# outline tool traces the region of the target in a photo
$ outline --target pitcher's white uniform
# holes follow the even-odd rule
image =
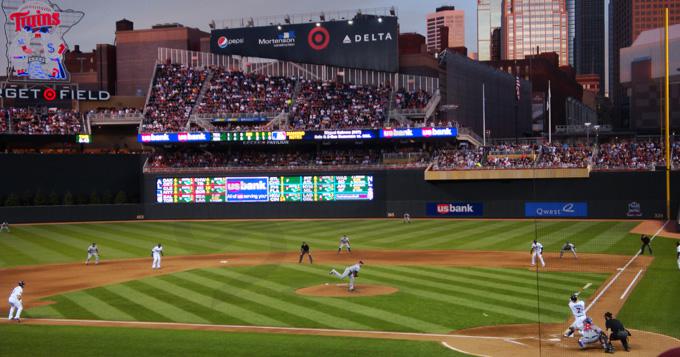
[[[88,255],[87,253],[86,265],[89,263],[90,259],[94,258],[95,260],[95,264],[99,264],[99,257],[97,245],[93,244],[88,247],[87,251]]]
[[[351,266],[345,268],[344,272],[342,274],[338,273],[335,269],[331,270],[330,273],[340,279],[343,279],[349,276],[349,290],[353,292],[354,288],[355,277],[353,273],[357,273],[360,271],[361,267],[361,263],[358,263]]]
[[[541,263],[543,267],[545,267],[545,263],[542,256],[543,249],[543,245],[540,242],[534,241],[531,246],[531,265],[534,266],[535,264],[536,257],[539,257],[538,258]]]
[[[158,245],[153,247],[151,252],[153,258],[152,269],[160,269],[161,267],[161,258],[163,249],[162,246]]]
[[[338,251],[339,252],[341,251],[343,247],[346,247],[349,252],[351,252],[350,239],[345,235],[343,235],[340,240]]]
[[[575,330],[583,330],[584,322],[586,318],[586,312],[585,301],[579,300],[575,302],[571,301],[569,303],[569,307],[572,312],[573,316],[575,320],[569,327]]]
[[[23,288],[20,284],[13,289],[8,300],[10,308],[9,313],[8,320],[20,320],[20,316],[23,309],[22,298]],[[14,315],[15,309],[16,311],[16,315]]]

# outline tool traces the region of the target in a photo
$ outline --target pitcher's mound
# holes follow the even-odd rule
[[[328,283],[299,289],[295,292],[301,295],[327,297],[343,297],[366,296],[370,296],[387,295],[392,294],[398,291],[398,289],[393,287],[381,285],[357,284],[355,290],[351,292],[348,289],[348,284],[332,284]]]

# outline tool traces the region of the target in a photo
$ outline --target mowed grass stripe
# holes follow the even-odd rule
[[[42,239],[49,239],[62,244],[67,245],[75,249],[80,249],[86,258],[86,251],[88,246],[92,243],[92,239],[86,239],[81,236],[72,234],[66,234],[62,233],[67,228],[58,228],[54,226],[26,226],[25,228],[29,233]],[[105,240],[107,244],[107,251],[110,256],[121,258],[129,258],[139,256],[139,254],[132,248],[121,242],[113,242]]]
[[[390,315],[390,319],[383,316],[390,313],[389,312],[354,303],[343,304],[343,306],[338,306],[339,300],[345,300],[341,298],[319,298],[299,295],[295,295],[295,299],[305,304],[325,305],[318,307],[326,311],[335,311],[336,315],[345,317],[357,321],[361,321],[373,328],[385,328],[387,323],[395,330],[405,330],[424,331],[423,329],[431,328],[436,326],[425,321],[413,319],[403,316],[397,319],[395,316]],[[224,275],[230,279],[250,284],[270,290],[278,296],[285,297],[291,293],[291,287],[277,283],[267,279],[261,279],[253,280],[250,276],[231,270],[221,270],[216,272]],[[307,274],[302,281],[314,281],[316,271],[311,273],[304,269],[294,269],[297,274],[303,273]],[[297,266],[291,265],[282,265],[281,268],[294,268]],[[326,271],[331,270],[328,267]]]
[[[183,236],[179,239],[173,239],[177,245],[183,245],[185,241],[197,246],[199,246],[204,250],[216,252],[226,251],[228,244],[240,246],[240,250],[247,250],[242,248],[248,248],[250,250],[257,249],[251,245],[246,245],[236,240],[231,240],[226,237],[216,238],[217,234],[211,232],[209,227],[206,227],[200,230],[187,227],[181,229],[166,227],[157,223],[152,223],[150,228],[158,234],[164,234],[170,237],[174,237]]]
[[[220,313],[228,317],[228,321],[234,320],[239,321],[244,324],[271,326],[290,326],[288,324],[261,313],[243,308],[233,303],[227,301],[229,296],[223,293],[212,285],[202,285],[190,279],[186,278],[181,273],[161,277],[161,279],[178,287],[182,287],[182,290],[201,292],[197,300],[205,306],[215,310]]]
[[[586,240],[582,245],[587,245],[589,251],[596,252],[603,252],[608,251],[609,248],[618,245],[623,240],[630,237],[629,232],[631,228],[631,222],[618,222],[606,230],[598,234],[591,236],[591,238]],[[637,251],[635,250],[630,252],[631,255],[635,254]],[[640,244],[639,240],[633,244]]]
[[[327,327],[331,327],[353,329],[369,329],[369,327],[359,322],[348,320],[338,316],[330,315],[324,312],[306,307],[299,304],[282,300],[280,296],[271,296],[244,289],[234,288],[234,294],[269,307],[305,318],[318,323]],[[203,270],[199,271],[189,272],[189,274],[195,274],[214,281],[215,283],[219,283],[225,277],[234,278],[232,274],[223,274],[227,269],[209,271]],[[251,276],[249,280],[254,280]]]
[[[466,221],[453,225],[445,221],[432,221],[430,222],[419,222],[417,225],[412,223],[406,227],[413,226],[406,229],[399,230],[399,233],[383,238],[379,240],[381,244],[386,245],[403,244],[406,246],[416,243],[420,243],[436,239],[445,239],[448,241],[455,240],[461,233],[477,229],[480,223],[473,221]],[[416,239],[412,242],[402,242],[408,239]]]
[[[479,229],[468,233],[462,238],[461,243],[456,245],[456,249],[460,249],[464,250],[468,246],[473,246],[476,244],[476,240],[479,239],[490,236],[495,236],[507,232],[508,230],[520,228],[524,224],[523,222],[501,221],[493,221],[491,222],[481,222]],[[436,239],[429,242],[423,242],[423,245],[429,246],[439,245],[447,242],[440,239]],[[416,245],[416,247],[421,247],[422,245]]]
[[[93,320],[98,319],[98,316],[92,313],[86,309],[82,307],[80,303],[70,298],[69,295],[60,295],[55,300],[57,303],[52,306],[57,312],[63,316],[74,319],[88,319]]]
[[[86,237],[88,241],[97,243],[100,250],[100,254],[105,255],[111,252],[111,249],[124,251],[137,257],[144,256],[150,252],[152,245],[141,242],[140,237],[143,232],[139,232],[132,234],[125,232],[120,232],[114,224],[95,228],[85,225],[80,226],[72,225],[63,227],[74,235],[82,238]]]
[[[114,286],[86,290],[87,293],[92,296],[96,297],[100,300],[105,301],[112,306],[120,310],[133,317],[134,320],[139,321],[173,322],[173,320],[165,315],[161,314],[150,308],[148,308],[143,304],[139,303],[139,300],[149,303],[141,294],[138,298],[134,290],[132,296],[126,296],[122,294],[130,292],[130,290],[125,288],[121,289],[114,288]]]
[[[69,254],[64,254],[63,245],[58,245],[51,241],[47,240],[34,240],[22,239],[13,232],[6,235],[4,232],[0,237],[0,241],[4,244],[10,245],[15,249],[35,255],[44,257],[45,261],[50,263],[57,262],[67,261],[74,257],[75,253],[75,249],[69,249]],[[21,227],[13,228],[14,231],[18,229],[21,233]]]
[[[149,286],[138,281],[134,281],[123,284],[116,285],[108,287],[109,290],[123,296],[128,297],[128,300],[133,300],[144,308],[164,317],[168,320],[176,322],[209,323],[209,321],[197,315],[182,309],[169,302],[163,300],[156,297],[156,293],[155,289],[149,287]]]
[[[42,262],[42,257],[32,256],[21,251],[15,248],[2,239],[0,239],[0,247],[2,254],[2,260],[8,265],[13,265],[22,263],[27,264],[36,264]]]
[[[528,224],[524,226],[495,236],[491,236],[480,239],[475,245],[470,248],[472,249],[483,249],[491,247],[502,250],[522,250],[533,241],[536,237],[537,232],[535,224]],[[567,222],[546,222],[542,228],[543,232],[550,232],[559,231],[565,229],[571,229],[571,223]],[[538,234],[540,238],[540,230]]]
[[[389,269],[378,267],[373,267],[370,271],[370,276],[382,279],[389,279],[393,281],[398,281],[402,284],[407,284],[412,287],[419,288],[433,292],[438,292],[444,294],[464,294],[474,298],[478,298],[501,305],[507,306],[513,304],[521,308],[523,313],[536,307],[535,293],[531,297],[521,296],[516,292],[510,294],[494,291],[497,289],[491,289],[480,287],[474,284],[456,284],[456,285],[434,281],[404,273],[408,268],[396,273],[391,273]],[[563,308],[555,304],[545,303],[541,305],[542,309],[558,313],[563,312]]]
[[[23,314],[21,315],[24,316],[34,318],[46,317],[47,318],[65,318],[65,316],[55,309],[54,305],[46,305],[44,306],[34,307],[26,306]]]
[[[414,235],[423,236],[436,233],[444,230],[443,226],[443,222],[431,221],[426,221],[422,222],[409,224],[404,224],[398,221],[393,221],[391,226],[378,230],[377,229],[370,232],[370,236],[363,240],[361,240],[373,246],[382,247],[391,245],[397,242],[402,241],[413,237]]]
[[[577,253],[582,244],[583,237],[600,234],[602,232],[607,230],[612,225],[608,222],[584,222],[583,224],[579,224],[570,231],[561,236],[553,234],[545,238],[541,238],[544,242],[548,242],[543,246],[550,251],[559,251],[563,245],[568,241],[575,244]]]
[[[578,229],[568,222],[553,222],[552,224],[542,222],[535,224],[535,233],[528,236],[526,240],[522,242],[518,242],[510,246],[509,249],[516,250],[520,250],[524,249],[529,250],[534,239],[536,239],[544,245],[544,250],[556,241],[561,240],[565,232],[572,232],[576,229]],[[580,225],[576,227],[582,226]]]
[[[89,294],[88,290],[84,290],[68,294],[68,298],[88,312],[99,319],[108,320],[122,320],[135,321],[134,317],[128,314],[124,311],[114,306],[94,295]]]
[[[482,234],[476,234],[471,237],[466,237],[465,242],[461,244],[460,249],[480,249],[489,248],[499,250],[505,250],[508,244],[510,244],[516,240],[522,240],[533,231],[533,226],[528,224],[525,222],[514,222],[501,231],[496,230],[495,231]]]
[[[132,229],[128,227],[121,226],[119,227],[112,227],[116,230],[134,235],[141,247],[145,241],[149,250],[154,246],[160,243],[164,245],[172,246],[174,251],[172,254],[185,254],[206,253],[211,251],[211,249],[204,246],[205,245],[192,244],[189,240],[160,232],[148,226],[143,229]]]
[[[476,299],[470,299],[464,298],[456,294],[444,294],[430,291],[426,288],[416,287],[398,280],[377,277],[373,278],[374,273],[364,273],[361,278],[359,284],[363,283],[389,285],[398,287],[401,293],[417,297],[422,304],[426,305],[428,300],[436,301],[466,309],[473,309],[482,312],[492,312],[514,318],[524,322],[532,322],[536,320],[536,315],[537,314],[492,303],[483,302]],[[311,266],[290,266],[290,268],[297,269],[311,269]],[[429,329],[429,331],[443,332],[445,329],[440,328],[434,329]],[[317,270],[317,274],[325,274],[321,271]],[[370,278],[366,277],[369,274]]]
[[[502,293],[507,292],[507,293],[520,294],[526,298],[535,297],[536,294],[535,281],[523,280],[521,284],[516,283],[510,284],[504,281],[505,275],[500,274],[490,279],[489,278],[481,279],[478,277],[471,277],[464,275],[465,271],[464,269],[447,270],[441,269],[435,272],[422,270],[415,267],[409,267],[391,266],[389,267],[382,267],[388,271],[400,274],[406,274],[411,277],[426,279],[431,279],[438,282],[452,284],[462,284],[485,288]],[[565,294],[549,291],[541,295],[543,296],[559,300],[563,299]],[[533,288],[530,286],[533,282]]]
[[[532,278],[535,280],[537,276],[542,285],[545,283],[556,284],[566,286],[582,286],[589,282],[596,281],[602,281],[606,278],[604,276],[593,274],[580,274],[576,273],[560,274],[556,272],[550,273],[540,273],[537,275],[535,271],[528,270],[508,269],[507,270],[492,268],[485,268],[473,267],[469,270],[490,274],[496,274],[500,271],[510,276],[522,278]]]
[[[459,243],[467,234],[471,234],[488,229],[492,229],[489,227],[485,227],[477,221],[465,221],[461,223],[453,225],[447,221],[443,221],[433,228],[426,230],[418,230],[416,235],[410,238],[418,238],[413,241],[404,243],[401,243],[403,247],[410,247],[414,246],[421,247],[425,247],[437,244],[443,240],[452,243]],[[498,226],[502,222],[488,222],[490,226]]]
[[[192,225],[185,228],[188,232],[188,236],[192,239],[197,239],[209,242],[215,246],[213,247],[218,247],[224,251],[235,248],[241,251],[246,251],[271,250],[279,245],[271,236],[270,239],[252,239],[244,236],[244,231],[216,226],[211,226],[203,225],[199,227]]]

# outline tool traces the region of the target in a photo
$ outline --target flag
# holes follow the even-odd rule
[[[518,101],[520,100],[521,82],[519,76],[516,76],[516,86],[515,84],[516,90],[516,100]]]
[[[546,110],[549,111],[551,110],[551,90],[550,81],[549,83],[548,92],[546,106]]]

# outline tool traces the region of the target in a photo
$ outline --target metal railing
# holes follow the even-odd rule
[[[327,12],[314,12],[271,16],[245,17],[229,19],[212,20],[216,28],[224,29],[225,28],[238,28],[245,27],[296,24],[315,22],[346,20],[352,19],[357,14],[381,16],[397,16],[397,8],[393,7],[379,7],[375,8],[369,8],[346,10],[342,10]]]

